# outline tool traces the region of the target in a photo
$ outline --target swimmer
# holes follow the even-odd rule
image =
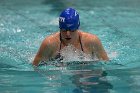
[[[83,51],[85,54],[89,54],[94,57],[95,56],[100,60],[108,61],[109,59],[106,52],[105,51],[100,40],[99,39],[96,35],[81,31],[82,30],[79,30],[80,23],[79,16],[78,12],[75,9],[71,8],[67,8],[60,14],[59,21],[59,25],[60,31],[45,38],[42,43],[39,50],[38,51],[34,59],[33,64],[34,66],[38,66],[38,64],[42,61],[52,59],[50,58],[57,59],[62,59],[61,55],[60,50],[69,45],[73,45],[76,49]]]

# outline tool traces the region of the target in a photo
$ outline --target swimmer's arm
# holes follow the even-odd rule
[[[100,61],[101,60],[108,61],[109,59],[106,52],[103,47],[101,42],[97,36],[95,36],[94,39],[94,44],[93,42],[94,47],[95,51],[94,49],[96,55]]]
[[[39,62],[41,61],[42,57],[41,53],[38,51],[38,53],[36,55],[32,64],[34,65],[32,66],[38,66]]]
[[[41,62],[41,60],[43,60],[45,56],[46,49],[47,45],[47,42],[44,40],[41,45],[36,55],[32,64],[34,65],[32,66],[38,66],[39,62]]]

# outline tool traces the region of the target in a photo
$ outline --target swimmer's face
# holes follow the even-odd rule
[[[69,42],[73,40],[74,40],[77,35],[77,30],[67,30],[61,29],[60,31],[61,35],[61,39],[67,42]]]

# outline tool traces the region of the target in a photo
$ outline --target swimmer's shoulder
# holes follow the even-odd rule
[[[97,35],[86,32],[80,31],[81,35],[81,38],[84,40],[91,42],[96,40],[97,39],[98,39]]]
[[[61,33],[57,32],[55,33],[54,33],[48,36],[44,39],[44,42],[49,43],[54,42],[58,42],[60,40],[60,36],[58,35]]]
[[[47,48],[53,48],[58,46],[60,42],[60,35],[59,34],[61,33],[57,32],[48,36],[43,40],[42,45],[43,46]]]

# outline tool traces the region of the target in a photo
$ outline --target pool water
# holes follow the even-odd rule
[[[140,93],[140,53],[140,13],[140,1],[136,0],[87,0],[89,1],[81,0],[2,0],[0,3],[0,93],[60,93]],[[67,7],[73,7],[79,12],[81,24],[80,29],[86,32],[92,33],[97,35],[100,39],[110,59],[110,61],[106,63],[102,62],[91,62],[90,60],[88,64],[82,64],[82,62],[71,60],[73,58],[73,55],[69,55],[70,59],[66,60],[71,64],[65,66],[45,65],[37,69],[34,69],[31,64],[35,55],[38,50],[43,39],[47,36],[58,31],[58,17],[61,11]]]

